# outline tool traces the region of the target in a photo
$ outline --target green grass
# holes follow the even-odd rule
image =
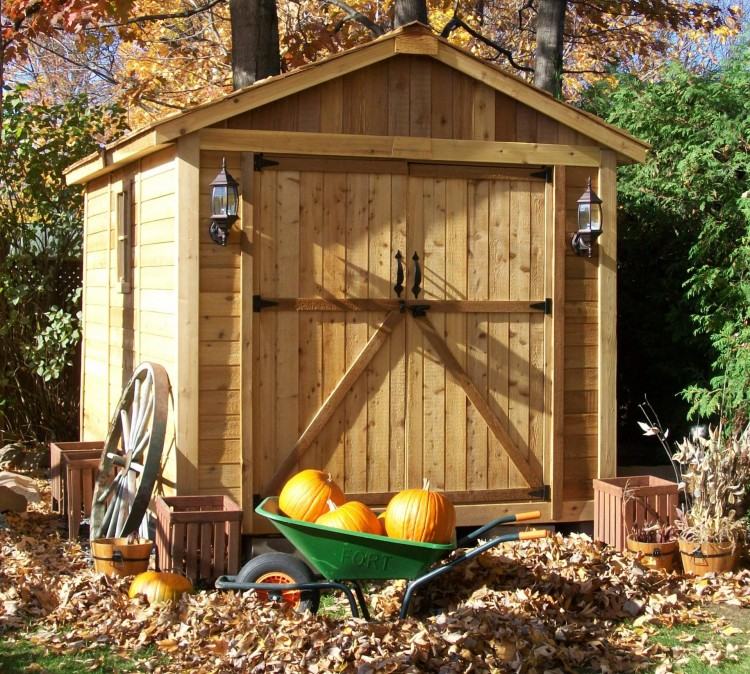
[[[57,654],[47,650],[26,639],[18,638],[11,640],[0,640],[0,671],[4,674],[28,674],[35,672],[50,674],[79,674],[84,671],[94,674],[107,674],[137,672],[143,671],[141,661],[153,653],[152,649],[139,650],[137,657],[126,659],[115,654],[109,648],[101,647],[74,654]]]
[[[716,605],[711,610],[718,619],[723,618],[732,626],[743,631],[733,635],[722,634],[723,628],[710,623],[693,626],[680,625],[660,628],[650,638],[654,641],[670,648],[677,647],[685,649],[684,656],[688,661],[673,666],[673,671],[685,674],[703,674],[708,671],[719,674],[750,674],[750,652],[748,635],[750,635],[750,610]],[[710,644],[723,651],[729,643],[739,649],[734,652],[737,661],[726,660],[713,667],[699,656],[700,649]]]

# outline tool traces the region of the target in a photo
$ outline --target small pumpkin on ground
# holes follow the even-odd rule
[[[385,512],[385,529],[389,537],[420,542],[439,543],[449,543],[454,534],[455,524],[455,511],[452,503],[441,493],[430,490],[429,480],[425,480],[422,489],[409,489],[401,491],[390,500]]]
[[[129,589],[128,596],[132,599],[141,594],[145,595],[149,604],[174,601],[185,592],[192,592],[193,586],[189,579],[180,574],[169,572],[159,572],[151,570],[140,573],[134,578]]]
[[[381,527],[376,515],[369,507],[359,501],[349,501],[338,506],[332,501],[328,502],[329,511],[323,514],[316,520],[316,524],[357,532],[373,534],[381,534]]]
[[[323,514],[328,511],[328,500],[333,501],[337,506],[343,504],[346,500],[344,494],[328,473],[313,469],[307,469],[298,473],[288,480],[282,489],[279,498],[279,507],[284,514],[293,519],[311,522],[315,522]]]

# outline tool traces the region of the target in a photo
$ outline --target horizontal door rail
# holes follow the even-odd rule
[[[434,313],[551,313],[551,299],[484,301],[486,300],[428,300],[424,299],[414,300],[383,299],[325,298],[270,298],[254,295],[254,311],[341,312],[368,312],[401,310],[405,311],[413,307],[419,307]]]
[[[544,485],[537,488],[522,487],[518,488],[490,489],[480,489],[465,491],[446,489],[441,489],[450,499],[454,505],[460,505],[478,503],[485,504],[495,502],[516,502],[549,500],[549,488]],[[359,501],[369,506],[385,506],[397,492],[371,492],[369,493],[347,493],[347,499]]]

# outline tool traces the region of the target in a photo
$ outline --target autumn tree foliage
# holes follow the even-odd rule
[[[686,64],[700,64],[710,52],[713,41],[726,39],[737,33],[740,9],[718,2],[655,0],[645,3],[634,0],[514,0],[494,3],[480,0],[227,0],[4,0],[2,12],[3,59],[9,80],[29,82],[46,97],[71,87],[70,76],[61,77],[62,65],[80,74],[79,81],[125,103],[132,113],[131,125],[207,100],[280,70],[286,70],[371,39],[412,19],[424,20],[450,40],[528,79],[534,79],[535,65],[544,64],[536,76],[537,84],[554,91],[563,85],[566,97],[574,97],[585,85],[617,71],[634,72],[648,80],[666,60],[676,57]],[[272,29],[278,29],[278,45]]]

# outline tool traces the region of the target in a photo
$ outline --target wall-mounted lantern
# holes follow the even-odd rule
[[[212,240],[219,245],[226,246],[227,242],[228,232],[234,222],[238,219],[239,185],[226,169],[226,159],[223,157],[221,169],[211,184],[211,224],[209,228],[209,233]]]
[[[576,254],[591,257],[593,245],[602,232],[602,212],[601,207],[602,201],[593,190],[591,184],[591,178],[589,177],[586,190],[577,201],[578,225],[578,231],[572,235],[571,245]]]

